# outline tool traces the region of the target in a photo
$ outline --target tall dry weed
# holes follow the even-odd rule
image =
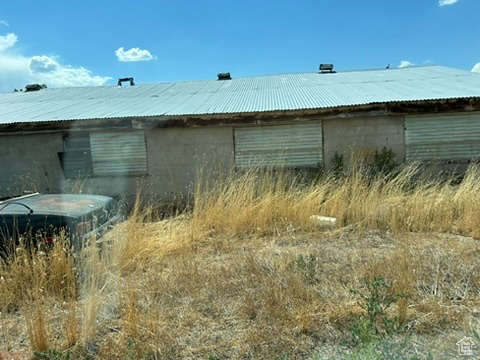
[[[33,291],[30,307],[27,305],[24,310],[27,331],[30,342],[30,346],[32,350],[41,352],[49,349],[49,339],[50,335],[48,330],[49,324],[49,320],[47,316],[48,312],[46,311],[46,307],[44,303],[44,299],[39,292],[43,289],[36,287]]]
[[[290,225],[295,224],[307,225],[309,216],[317,212],[320,204],[328,190],[328,181],[315,187],[310,183],[306,182],[303,177],[285,171],[259,170],[247,170],[216,183],[209,182],[205,185],[200,178],[195,193],[192,214],[192,225],[198,229],[212,229],[217,233],[242,236],[250,234],[271,234]]]
[[[338,178],[327,176],[320,177],[317,182],[309,182],[286,171],[258,170],[247,170],[216,183],[210,179],[206,184],[200,179],[197,185],[192,215],[194,229],[210,229],[218,233],[240,236],[251,234],[263,235],[275,233],[290,226],[307,230],[315,227],[309,219],[313,215],[323,215],[337,218],[337,226],[354,225],[366,229],[377,228],[398,231],[422,231],[459,232],[466,235],[478,236],[480,232],[480,169],[474,165],[470,168],[462,182],[458,185],[444,179],[422,177],[420,165],[415,163],[404,166],[395,176],[373,176],[362,171],[352,171],[349,176]]]
[[[392,283],[392,292],[402,295],[392,312],[406,328],[422,331],[430,327],[441,331],[443,324],[457,327],[468,313],[456,311],[459,303],[477,306],[480,286],[476,242],[446,238],[428,233],[448,232],[479,236],[478,212],[479,172],[473,166],[460,184],[421,178],[417,164],[402,168],[394,178],[373,177],[361,169],[344,177],[319,176],[313,181],[287,171],[247,171],[216,181],[212,177],[198,182],[193,204],[188,210],[172,218],[157,219],[152,207],[136,205],[127,221],[119,225],[100,242],[93,240],[79,253],[73,254],[59,243],[47,253],[18,249],[10,262],[3,262],[0,267],[0,303],[2,314],[22,311],[32,349],[67,348],[76,354],[102,358],[157,356],[161,358],[253,357],[271,358],[285,352],[302,359],[319,342],[344,339],[353,314],[362,315],[349,289],[361,288],[363,276],[376,274]],[[336,217],[336,228],[320,226],[310,219],[313,214]]]
[[[99,249],[97,248],[95,238],[91,238],[87,246],[83,248],[79,256],[77,267],[79,282],[79,295],[82,300],[82,312],[81,333],[82,341],[86,344],[90,343],[95,340],[97,329],[98,331],[98,317],[100,309],[104,299],[104,293],[105,283],[108,277],[105,266],[100,255]]]

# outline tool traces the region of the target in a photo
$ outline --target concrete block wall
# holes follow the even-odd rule
[[[147,138],[147,144],[149,175],[148,177],[149,191],[156,195],[169,197],[179,193],[186,194],[192,192],[195,184],[195,179],[199,176],[212,176],[220,172],[228,173],[233,169],[234,161],[233,128],[228,126],[226,127],[200,127],[178,128],[166,128],[149,130],[146,134]]]
[[[0,136],[1,155],[0,196],[7,196],[27,190],[32,190],[46,193],[59,192],[75,192],[92,193],[116,196],[125,196],[132,200],[139,190],[145,195],[159,197],[170,197],[179,193],[187,193],[192,191],[197,173],[201,171],[204,176],[210,176],[214,173],[231,171],[233,167],[233,131],[231,127],[201,127],[197,128],[169,128],[146,130],[146,139],[148,174],[143,176],[95,176],[84,179],[65,179],[57,153],[64,151],[63,142],[64,132],[57,132],[41,134],[20,134]]]
[[[137,176],[119,176],[89,177],[85,179],[65,179],[58,155],[58,153],[64,151],[63,139],[65,132],[54,132],[39,134],[20,134],[0,136],[0,145],[2,149],[0,158],[2,170],[0,174],[0,196],[9,196],[20,193],[26,190],[31,190],[46,193],[64,193],[79,192],[118,196],[127,195],[131,196],[136,194],[138,180]]]
[[[57,153],[63,151],[63,140],[60,134],[48,133],[50,134],[36,134],[4,135],[0,136],[1,155],[0,160],[1,171],[0,174],[0,196],[9,196],[28,190],[44,192],[56,192],[60,189],[63,177],[63,172],[61,168]]]
[[[148,174],[144,176],[108,176],[74,180],[65,179],[57,154],[63,151],[63,133],[0,135],[2,173],[0,175],[0,196],[10,195],[14,190],[34,189],[43,192],[68,192],[81,190],[85,193],[95,193],[109,195],[124,195],[130,198],[134,197],[140,188],[143,195],[166,198],[181,194],[187,194],[193,191],[197,176],[209,177],[220,172],[229,173],[234,169],[234,153],[233,130],[232,126],[212,127],[161,128],[145,130],[147,151]],[[398,163],[403,162],[405,157],[404,134],[404,116],[373,116],[367,117],[323,119],[323,145],[325,165],[330,168],[335,152],[343,155],[346,164],[353,158],[373,155],[376,151],[381,151],[384,146],[394,151]]]
[[[360,117],[328,119],[323,120],[324,158],[325,164],[327,168],[332,167],[335,152],[343,156],[345,164],[349,163],[365,157],[372,156],[377,151],[381,151],[384,146],[388,149],[392,149],[396,156],[397,163],[403,163],[405,157],[404,134],[404,116],[373,116],[371,117]]]

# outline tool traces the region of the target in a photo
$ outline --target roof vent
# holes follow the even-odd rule
[[[29,92],[36,91],[47,88],[48,87],[44,84],[29,84],[25,86],[25,92]]]
[[[122,87],[122,82],[130,82],[130,86],[134,86],[135,85],[133,76],[128,78],[119,78],[117,84],[117,86]]]
[[[218,73],[217,76],[218,80],[231,80],[231,76],[229,72],[225,72],[227,73]]]
[[[333,71],[334,65],[332,64],[320,64],[319,69],[321,74],[322,73],[335,73],[335,71]]]

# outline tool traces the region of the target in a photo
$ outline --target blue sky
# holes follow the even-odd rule
[[[172,1],[154,0],[93,0],[71,1],[3,0],[0,9],[0,91],[8,92],[31,83],[45,83],[48,87],[106,85],[114,85],[119,77],[134,77],[136,83],[146,83],[188,80],[215,79],[218,72],[230,72],[234,77],[281,73],[317,71],[320,63],[334,63],[337,71],[415,65],[436,64],[472,71],[480,71],[480,0],[322,0],[308,1],[232,0]]]

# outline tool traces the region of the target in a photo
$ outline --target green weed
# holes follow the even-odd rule
[[[302,256],[304,255],[300,255],[296,258],[295,263],[296,269],[300,272],[307,282],[311,283],[314,282],[316,276],[317,258],[312,254],[311,254],[307,257]]]
[[[389,317],[387,310],[403,296],[400,294],[392,294],[391,289],[391,285],[382,277],[374,277],[370,279],[365,277],[364,282],[366,288],[363,292],[355,289],[350,291],[359,298],[358,302],[360,306],[366,313],[354,319],[351,329],[352,340],[356,344],[366,344],[375,341],[400,330],[399,320],[395,317]]]

